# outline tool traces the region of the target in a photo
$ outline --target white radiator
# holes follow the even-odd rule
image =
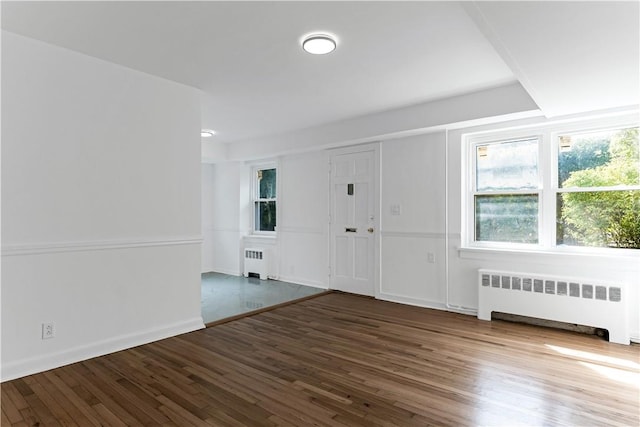
[[[258,274],[261,280],[266,280],[268,277],[268,265],[269,267],[267,252],[265,249],[257,249],[245,248],[244,253],[244,276],[248,277],[250,273]]]
[[[599,283],[591,280],[523,273],[479,269],[479,301],[477,318],[490,321],[492,311],[595,327],[608,330],[610,342],[630,345],[627,302],[623,286]]]

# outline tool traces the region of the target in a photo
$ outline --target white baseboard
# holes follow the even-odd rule
[[[2,362],[0,377],[2,382],[41,372],[107,354],[189,332],[204,328],[203,320],[201,316],[159,328],[120,336],[89,344],[80,346],[60,352],[7,363]]]
[[[640,332],[632,332],[630,335],[630,341],[634,343],[640,343]]]
[[[468,310],[460,310],[452,307],[448,307],[445,303],[440,302],[407,297],[399,295],[384,293],[380,293],[375,298],[386,301],[421,307],[426,308],[452,312],[462,314],[476,316],[477,312]]]
[[[286,276],[280,275],[277,280],[290,283],[311,287],[323,289],[328,289],[327,284],[318,281],[310,280],[298,277],[290,276]]]
[[[213,269],[208,272],[215,273],[220,273],[235,276],[242,276],[244,272],[238,271],[240,270],[236,271],[222,268],[216,268],[214,267]]]
[[[386,293],[379,293],[375,298],[386,301],[393,302],[415,306],[426,308],[442,310],[447,310],[446,305],[440,302],[425,300],[415,298],[407,297],[399,295]]]
[[[206,263],[208,264],[205,265],[201,265],[201,274],[203,274],[216,271],[215,270],[215,268],[213,264]]]

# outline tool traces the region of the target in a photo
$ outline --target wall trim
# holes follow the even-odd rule
[[[640,252],[633,249],[628,250],[622,249],[609,249],[605,251],[575,250],[576,251],[554,250],[516,249],[494,248],[464,247],[457,248],[460,258],[483,260],[493,257],[503,257],[507,256],[522,257],[546,257],[549,259],[568,259],[572,258],[581,259],[589,258],[598,260],[599,259],[614,260],[631,261],[640,260]]]
[[[281,275],[277,280],[289,283],[306,286],[323,289],[329,289],[327,284],[316,280],[302,278],[298,277],[290,276],[285,276]]]
[[[471,248],[456,248],[459,258],[493,263],[498,262],[503,263],[512,263],[519,262],[557,266],[563,266],[574,265],[579,268],[579,266],[586,262],[592,265],[597,265],[602,264],[603,267],[614,269],[619,272],[638,274],[640,271],[637,266],[637,261],[640,260],[640,253],[628,253],[610,254],[592,253],[586,252],[582,253],[557,251],[558,252],[546,251],[502,250]]]
[[[141,239],[137,240],[129,239],[98,240],[86,241],[52,242],[25,244],[11,244],[2,246],[2,257],[13,256],[22,256],[66,252],[76,252],[121,249],[162,246],[189,245],[201,244],[203,240],[199,234],[198,236],[185,236],[174,238],[167,238]]]
[[[207,226],[203,226],[203,230],[205,231],[214,232],[218,232],[239,233],[244,233],[243,231],[238,228],[229,228],[219,227]]]
[[[429,232],[407,231],[384,231],[384,229],[381,233],[382,237],[388,237],[411,238],[422,238],[443,239],[446,237],[446,233],[434,232]]]
[[[189,332],[205,328],[202,317],[198,316],[184,321],[166,325],[162,327],[119,336],[76,347],[71,349],[51,354],[46,354],[35,357],[2,364],[0,377],[2,382],[44,371],[130,348]]]
[[[278,242],[277,236],[273,236],[269,235],[269,236],[251,234],[249,235],[242,236],[242,240],[245,246],[243,247],[247,247],[247,243],[254,245],[258,245],[259,248],[260,245],[269,246],[276,246]]]
[[[321,235],[324,234],[324,227],[316,227],[294,226],[278,226],[277,233],[290,233],[313,234],[317,234]]]
[[[445,303],[434,301],[408,297],[388,293],[380,292],[376,298],[378,299],[386,301],[432,309],[451,312],[468,315],[477,316],[477,311],[462,311],[451,307],[447,307]]]
[[[218,268],[214,266],[211,270],[203,273],[201,274],[212,273],[219,273],[238,277],[243,276],[243,272],[239,270],[234,270],[223,268]]]

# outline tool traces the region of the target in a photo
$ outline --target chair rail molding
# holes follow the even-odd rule
[[[24,244],[8,244],[2,246],[2,257],[32,255],[65,252],[77,252],[134,248],[163,246],[190,245],[201,244],[203,240],[201,235],[192,235],[188,236],[162,237],[139,239],[113,239],[97,240],[54,242],[40,242]]]

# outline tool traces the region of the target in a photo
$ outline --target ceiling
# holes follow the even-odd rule
[[[640,102],[640,1],[619,2],[613,1],[476,2],[467,4],[466,9],[474,19],[487,37],[547,117],[636,105]]]
[[[270,136],[463,94],[520,81],[545,114],[552,115],[638,104],[638,2],[591,2],[361,2],[131,2],[125,1],[103,2],[2,2],[2,29],[14,32],[201,89],[202,93],[202,127],[217,130],[216,141],[231,142]],[[316,31],[336,34],[339,48],[329,55],[313,56],[301,51],[300,37]],[[585,87],[596,92],[591,97]]]

